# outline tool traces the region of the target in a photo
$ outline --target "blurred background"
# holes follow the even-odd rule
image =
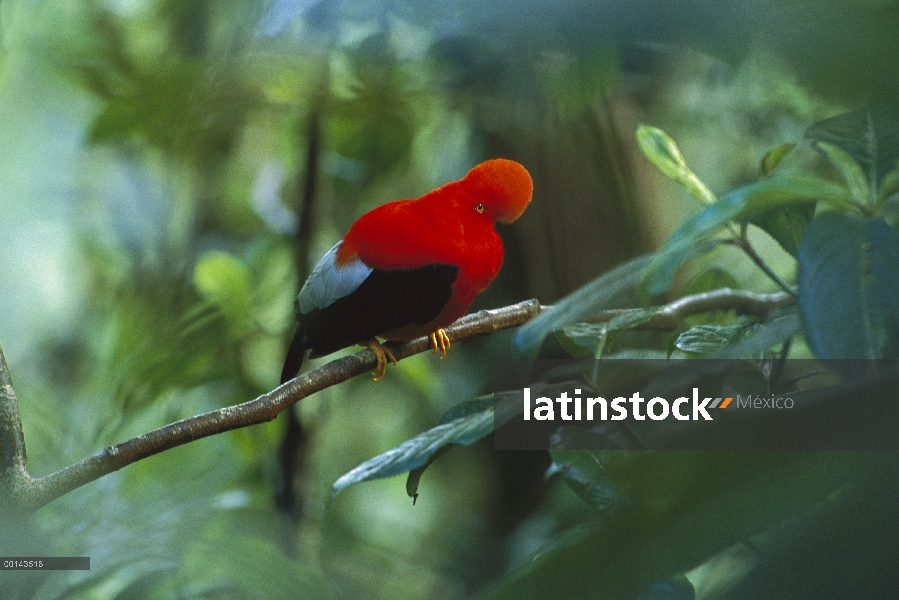
[[[84,0],[80,2],[0,0],[0,340],[18,391],[31,474],[44,476],[108,446],[186,416],[248,400],[275,387],[294,324],[293,298],[310,268],[360,214],[389,200],[420,195],[493,156],[515,159],[527,166],[535,182],[534,201],[520,221],[499,230],[507,246],[503,272],[472,309],[501,306],[533,297],[549,304],[629,257],[654,249],[699,205],[640,156],[633,134],[639,122],[659,126],[677,140],[690,166],[717,194],[755,178],[766,150],[799,139],[810,123],[871,102],[895,102],[899,93],[899,3],[894,0],[779,2],[529,0],[427,2],[380,0]],[[401,478],[356,485],[329,503],[331,483],[354,466],[434,425],[447,408],[490,390],[492,360],[512,354],[508,332],[455,345],[445,362],[424,354],[402,362],[379,385],[362,376],[304,400],[296,411],[303,428],[284,460],[286,419],[198,441],[105,476],[6,528],[16,544],[27,538],[30,554],[91,556],[91,572],[23,574],[3,597],[80,598],[457,598],[469,596],[531,558],[557,531],[573,526],[594,511],[561,483],[541,480],[550,459],[539,453],[495,453],[488,440],[447,454],[426,473],[414,508]],[[724,248],[715,257],[735,279],[754,289],[773,289],[746,260]],[[775,264],[781,251],[770,239],[758,238],[761,253]]]

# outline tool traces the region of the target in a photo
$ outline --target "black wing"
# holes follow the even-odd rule
[[[355,291],[324,308],[299,315],[300,328],[303,332],[303,347],[311,349],[310,358],[321,356],[410,324],[423,325],[437,317],[449,300],[452,293],[452,286],[458,275],[459,266],[447,264],[433,264],[413,269],[390,271],[375,269]]]

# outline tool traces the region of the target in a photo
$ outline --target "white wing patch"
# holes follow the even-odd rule
[[[297,306],[300,313],[305,314],[315,309],[324,309],[335,301],[348,295],[355,291],[371,273],[373,269],[364,264],[358,257],[343,267],[338,267],[336,263],[336,253],[342,242],[341,240],[325,254],[316,266],[306,281],[297,298]]]

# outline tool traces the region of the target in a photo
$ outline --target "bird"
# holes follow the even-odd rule
[[[321,258],[297,295],[295,307],[298,326],[285,358],[281,379],[282,385],[296,376],[309,350],[309,358],[317,358],[356,344],[370,348],[378,360],[374,379],[379,382],[385,375],[388,361],[396,365],[396,357],[378,340],[405,341],[428,335],[432,348],[444,358],[451,343],[444,329],[464,314],[476,295],[484,291],[499,273],[505,250],[494,223],[512,223],[523,213],[532,198],[533,182],[526,168],[513,160],[494,158],[474,166],[462,179],[450,182],[419,197],[388,202],[360,216],[341,239]]]

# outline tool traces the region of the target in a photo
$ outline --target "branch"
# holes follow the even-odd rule
[[[740,237],[725,241],[743,250],[752,261],[773,281],[787,293],[791,295],[794,299],[798,297],[796,289],[785,281],[766,263],[751,244],[745,234],[745,229]]]
[[[722,288],[713,291],[686,296],[661,307],[646,321],[631,328],[637,330],[674,330],[681,326],[683,319],[689,316],[717,310],[735,310],[740,313],[761,316],[766,316],[774,310],[793,303],[795,298],[785,292],[763,294],[726,288]],[[615,309],[603,311],[586,321],[593,323],[602,323],[610,321],[620,315],[642,311],[644,309]]]
[[[279,413],[311,394],[372,370],[378,363],[369,349],[338,359],[303,374],[270,392],[248,402],[208,412],[173,423],[107,448],[81,461],[42,478],[32,478],[26,470],[25,447],[15,394],[4,359],[0,350],[0,439],[3,453],[2,482],[16,507],[34,510],[92,481],[140,460],[201,438],[273,420]],[[734,309],[740,312],[763,315],[794,301],[787,293],[759,294],[725,289],[681,298],[658,309],[649,320],[635,327],[639,329],[675,329],[685,316],[720,309]],[[535,299],[509,306],[479,312],[462,318],[446,330],[452,341],[493,333],[523,324],[550,307],[541,306]],[[430,339],[423,337],[407,343],[392,346],[397,361],[430,349]],[[603,322],[640,308],[604,311],[591,321]]]
[[[22,468],[26,479],[23,488],[16,496],[21,506],[34,510],[92,481],[140,460],[195,440],[224,432],[273,420],[280,412],[309,395],[373,369],[378,364],[371,350],[363,351],[338,359],[303,374],[270,392],[248,402],[208,412],[164,426],[127,441],[109,447],[81,461],[42,478],[30,478],[24,470],[24,443],[21,444]],[[543,309],[535,299],[498,309],[481,311],[462,318],[446,330],[452,341],[492,333],[523,324],[538,314]],[[429,339],[423,337],[391,348],[398,361],[430,349]],[[0,364],[0,376],[5,372]],[[18,439],[21,443],[21,424]]]

